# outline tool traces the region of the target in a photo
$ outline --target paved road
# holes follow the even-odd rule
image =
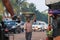
[[[32,35],[32,40],[45,40],[46,38],[46,33],[44,32],[33,32]],[[14,38],[13,35],[10,36],[10,40],[25,40],[25,34],[23,33],[19,33],[21,34],[14,34]]]

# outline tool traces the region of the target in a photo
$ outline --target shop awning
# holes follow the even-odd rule
[[[60,9],[58,10],[49,10],[49,14],[60,14]]]

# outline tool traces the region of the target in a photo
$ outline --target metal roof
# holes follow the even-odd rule
[[[45,0],[46,5],[52,4],[60,2],[60,0]]]

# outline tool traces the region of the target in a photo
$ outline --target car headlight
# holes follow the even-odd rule
[[[34,28],[37,29],[39,28]]]

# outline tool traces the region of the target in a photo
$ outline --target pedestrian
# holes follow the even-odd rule
[[[28,19],[27,17],[26,22],[24,25],[25,32],[25,36],[26,40],[31,40],[32,36],[32,24],[36,18],[34,18],[31,22],[29,17]]]
[[[51,24],[49,24],[48,27],[47,32],[48,40],[53,40],[52,33],[53,33],[53,29]]]

